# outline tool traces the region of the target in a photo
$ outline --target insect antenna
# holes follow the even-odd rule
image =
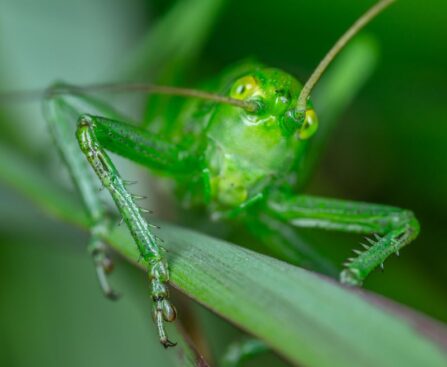
[[[113,83],[95,84],[83,86],[62,85],[46,89],[22,91],[0,92],[0,103],[23,102],[29,102],[38,99],[60,95],[69,94],[74,94],[105,91],[106,92],[117,93],[134,92],[152,94],[159,94],[184,97],[191,98],[195,98],[212,101],[219,103],[231,105],[244,109],[248,112],[255,112],[258,107],[255,103],[249,101],[245,101],[199,90],[186,88],[169,86],[140,83],[118,83]]]
[[[306,109],[307,101],[312,90],[329,65],[330,65],[335,58],[353,37],[366,25],[373,19],[383,10],[396,0],[381,0],[374,5],[359,18],[357,20],[339,39],[320,62],[303,87],[299,96],[296,110],[296,114],[304,116]]]

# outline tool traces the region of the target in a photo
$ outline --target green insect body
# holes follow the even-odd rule
[[[348,260],[339,278],[343,283],[359,286],[370,272],[415,238],[419,231],[419,225],[412,212],[387,206],[322,198],[299,194],[293,187],[300,175],[299,164],[303,154],[303,144],[315,134],[318,126],[318,119],[308,96],[317,79],[312,76],[304,86],[286,72],[254,63],[244,63],[230,69],[214,83],[214,90],[219,96],[192,95],[200,98],[185,103],[174,117],[167,118],[157,125],[142,128],[125,122],[123,118],[104,103],[83,94],[81,90],[59,85],[49,89],[45,106],[46,116],[55,141],[69,169],[91,221],[91,240],[89,247],[95,262],[101,286],[108,297],[116,297],[104,277],[110,263],[104,252],[103,238],[110,222],[97,196],[97,179],[109,191],[140,252],[149,265],[148,271],[153,302],[153,315],[162,344],[166,347],[174,345],[166,335],[163,323],[175,320],[176,311],[168,299],[169,269],[160,243],[137,203],[138,196],[132,195],[106,151],[114,152],[173,179],[185,202],[205,206],[213,218],[239,219],[248,227],[263,244],[281,247],[291,227],[317,228],[369,235],[361,250],[355,250],[356,256]],[[393,0],[382,0],[362,18],[370,19]],[[315,269],[324,267],[321,259],[311,253],[306,256]],[[299,265],[309,265],[301,256],[292,260]],[[174,94],[191,95],[191,91],[169,90]],[[78,121],[76,133],[78,147],[73,137],[75,120]],[[316,68],[321,75],[325,67]],[[357,29],[366,23],[357,22]],[[300,249],[294,248],[294,254],[300,253]],[[158,88],[158,93],[168,90]],[[275,230],[269,227],[274,223]]]
[[[301,87],[294,78],[279,70],[264,68],[256,69],[234,82],[230,90],[230,96],[237,99],[257,100],[260,105],[259,111],[251,113],[232,106],[216,106],[206,131],[208,146],[205,154],[207,167],[210,173],[211,185],[211,194],[218,207],[234,209],[258,195],[262,195],[265,190],[275,184],[276,181],[290,171],[296,158],[300,141],[295,134],[299,127],[299,122],[293,117],[296,107],[296,103]]]
[[[298,137],[298,129],[303,134],[316,127],[316,116],[311,107],[303,124],[294,117],[294,113],[301,86],[293,77],[282,71],[251,63],[244,65],[243,72],[239,65],[227,71],[219,84],[224,86],[218,94],[226,94],[230,97],[256,103],[258,109],[254,112],[248,112],[235,106],[218,104],[214,104],[209,108],[200,107],[204,102],[193,102],[193,107],[185,105],[186,112],[180,111],[179,118],[175,120],[175,134],[170,138],[174,141],[184,139],[189,126],[201,126],[201,130],[195,132],[191,140],[197,148],[195,155],[202,157],[201,167],[190,167],[194,177],[200,168],[203,177],[204,187],[196,201],[208,203],[210,210],[217,216],[221,212],[230,211],[257,197],[262,198],[264,191],[291,172],[295,161],[299,158],[299,149],[302,142]],[[205,111],[197,117],[196,111]],[[179,185],[188,186],[185,182],[181,181]]]

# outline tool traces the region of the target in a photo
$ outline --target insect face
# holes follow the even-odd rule
[[[251,73],[240,78],[232,85],[230,92],[230,97],[255,103],[259,108],[253,113],[255,121],[266,121],[270,116],[276,120],[282,135],[286,137],[293,135],[298,131],[297,137],[301,139],[308,139],[316,132],[318,124],[318,120],[310,102],[309,102],[303,118],[299,118],[296,113],[297,107],[297,103],[302,87],[300,83],[292,76],[278,69],[270,68],[259,68]]]

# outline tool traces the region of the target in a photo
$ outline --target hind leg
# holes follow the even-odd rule
[[[347,260],[346,267],[340,275],[340,280],[344,283],[352,285],[361,285],[363,281],[372,270],[378,266],[382,266],[387,257],[394,253],[399,254],[400,249],[412,241],[419,234],[419,223],[411,211],[393,207],[382,205],[322,198],[303,195],[291,196],[284,194],[275,194],[268,199],[267,207],[270,213],[296,227],[317,228],[355,233],[372,234],[373,237],[366,238],[366,243],[362,244],[363,250],[353,250],[357,256]]]

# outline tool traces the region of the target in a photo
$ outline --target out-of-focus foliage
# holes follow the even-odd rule
[[[337,197],[385,203],[409,208],[415,211],[422,224],[421,236],[401,253],[401,257],[387,260],[385,273],[373,273],[364,286],[445,322],[447,318],[446,279],[445,213],[447,206],[447,51],[444,44],[447,31],[447,2],[435,0],[428,6],[416,1],[398,1],[367,28],[380,45],[381,61],[373,77],[343,115],[329,142],[315,176],[307,188],[308,192]],[[113,281],[126,297],[114,305],[103,299],[96,286],[93,268],[84,250],[85,236],[69,227],[48,219],[9,189],[0,185],[0,364],[14,366],[45,365],[135,365],[145,363],[156,366],[168,365],[167,357],[158,345],[148,316],[149,302],[145,293],[146,282],[131,267],[120,263]],[[113,79],[136,53],[136,49],[147,36],[146,31],[167,13],[176,2],[157,0],[131,0],[62,2],[53,0],[21,1],[3,0],[0,7],[0,90],[44,87],[58,79],[80,84]],[[335,40],[373,1],[316,1],[278,0],[273,2],[249,0],[242,1],[228,0],[218,13],[217,23],[207,31],[203,51],[186,60],[193,63],[181,82],[191,85],[214,74],[233,61],[253,56],[271,65],[284,68],[304,80]],[[56,177],[67,178],[59,172],[60,165],[51,148],[37,104],[0,109],[0,142],[26,153],[37,167],[43,167]],[[238,332],[206,311],[194,307],[190,317],[206,330],[202,348],[219,356],[227,344]],[[356,237],[304,231],[306,238],[341,262],[358,242]]]

